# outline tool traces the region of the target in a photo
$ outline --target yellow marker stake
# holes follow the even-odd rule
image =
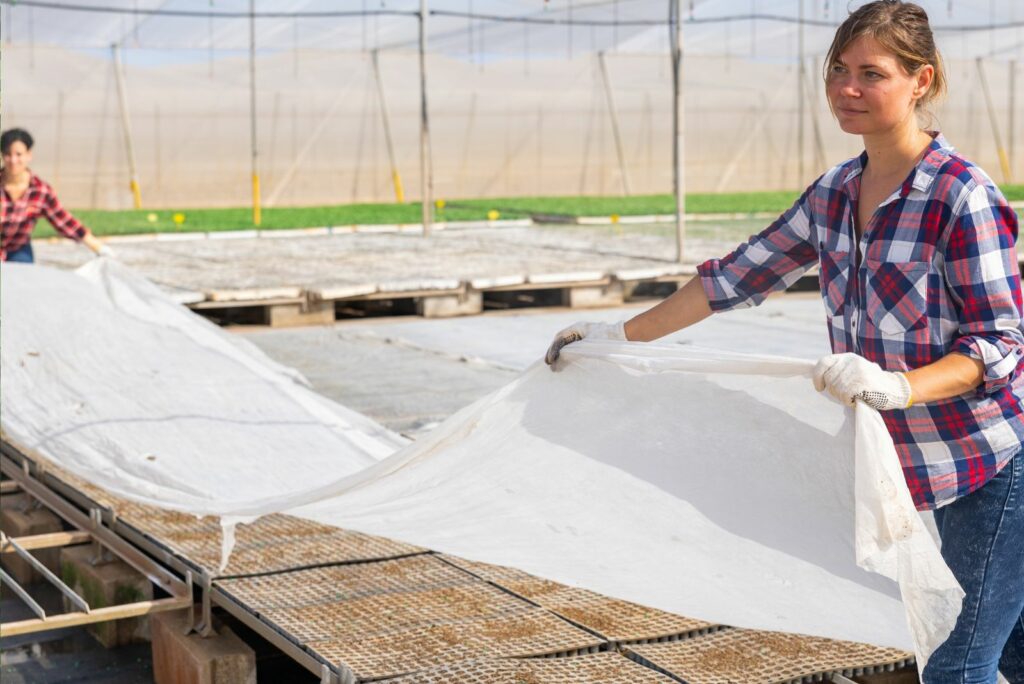
[[[261,224],[260,188],[260,183],[259,174],[253,174],[252,180],[253,198],[253,224],[257,226]]]
[[[130,182],[130,188],[133,196],[134,208],[137,209],[141,209],[142,207],[141,191],[138,183],[134,178]]]
[[[1009,185],[1013,182],[1011,166],[1010,165],[1008,156],[1005,150],[1001,146],[998,150],[998,154],[1001,168],[1004,178]]]
[[[396,201],[400,204],[405,203],[404,192],[400,175],[398,171],[394,170],[392,173],[393,182],[396,196]]]

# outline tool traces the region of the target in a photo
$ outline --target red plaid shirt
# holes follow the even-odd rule
[[[853,220],[867,153],[836,166],[816,181],[775,223],[724,258],[703,263],[698,270],[713,311],[757,305],[769,292],[787,287],[814,265],[820,265],[820,284],[834,353],[854,352],[892,371],[906,371],[932,363],[954,351],[984,363],[984,381],[978,388],[960,396],[882,413],[899,455],[908,485],[918,509],[938,508],[979,488],[996,474],[1024,444],[1024,340],[1022,295],[1015,244],[1018,228],[1017,216],[986,173],[956,154],[941,135],[936,135],[929,150],[899,189],[883,201],[857,245]]]
[[[33,173],[30,178],[28,188],[18,200],[13,200],[4,189],[0,195],[0,225],[2,225],[2,242],[0,242],[0,261],[6,261],[7,255],[18,250],[30,241],[31,234],[40,216],[45,217],[58,232],[71,239],[80,240],[88,234],[88,230],[61,205],[52,187]]]

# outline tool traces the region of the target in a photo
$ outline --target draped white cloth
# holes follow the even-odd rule
[[[550,579],[699,619],[750,628],[779,630],[913,649],[922,663],[951,630],[963,595],[913,505],[881,415],[862,404],[852,411],[813,391],[809,361],[688,350],[684,347],[585,341],[566,348],[564,368],[556,373],[536,364],[507,386],[464,409],[412,444],[399,448],[400,439],[370,421],[318,396],[256,351],[169,302],[154,287],[117,265],[95,262],[76,275],[35,267],[3,268],[2,423],[5,436],[121,496],[183,511],[220,515],[228,527],[279,510],[320,522],[386,536],[480,561],[509,565]]]

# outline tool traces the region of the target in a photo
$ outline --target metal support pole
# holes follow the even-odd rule
[[[256,89],[255,44],[255,0],[249,0],[249,58],[250,102],[250,134],[252,189],[252,210],[253,224],[257,226],[261,225],[260,179],[257,138],[257,123],[256,108],[257,104]]]
[[[614,99],[606,64],[605,54],[603,51],[598,53],[598,58],[613,134],[620,170],[623,194],[629,196],[631,191],[619,124],[617,109]]]
[[[371,53],[371,60],[378,96],[386,145],[396,199],[399,204],[405,203],[404,192],[401,177],[397,166],[392,138],[389,112],[385,96],[379,65],[379,51],[374,49]]]
[[[1017,159],[1015,155],[1016,139],[1016,82],[1017,60],[1011,60],[1009,64],[1009,88],[1008,135],[1007,152],[1011,163]],[[1011,174],[1013,169],[1011,165]]]
[[[983,92],[989,117],[991,127],[998,154],[1004,182],[1008,184],[1012,183],[1012,173],[1005,147],[1003,145],[994,107],[983,64],[983,59],[979,57],[976,61],[977,70],[979,75],[979,79]]]
[[[684,259],[685,225],[685,171],[684,156],[685,152],[684,117],[684,104],[682,95],[683,57],[682,42],[683,38],[681,20],[681,0],[669,0],[670,39],[673,82],[673,190],[675,201],[675,218],[677,245],[677,261],[681,263]]]
[[[823,138],[818,116],[817,103],[817,89],[808,87],[810,85],[805,82],[805,88],[807,95],[810,115],[815,145],[815,160],[817,168],[816,173],[820,173],[825,170],[826,160]],[[809,78],[805,69],[804,75],[805,79]],[[800,182],[805,183],[805,179]]]
[[[59,190],[61,186],[61,170],[62,150],[64,145],[63,136],[64,93],[62,90],[58,92],[56,115],[56,133],[55,140],[56,152],[54,178],[54,185]]]
[[[433,221],[433,188],[432,165],[429,130],[426,71],[427,25],[428,12],[427,5],[427,0],[421,0],[419,18],[419,61],[421,106],[420,117],[421,121],[420,140],[420,168],[423,235],[426,237],[430,235]]]
[[[119,44],[112,44],[111,47],[114,64],[115,78],[118,94],[123,133],[125,141],[126,151],[129,168],[130,188],[133,198],[133,205],[135,209],[142,209],[141,193],[137,173],[132,133],[131,132],[126,89],[124,79],[120,48]]]
[[[802,188],[806,181],[805,170],[805,101],[806,103],[804,68],[804,0],[797,0],[798,4],[798,71],[797,75],[798,83],[797,106],[798,111],[797,118],[797,146],[798,168],[798,185]]]

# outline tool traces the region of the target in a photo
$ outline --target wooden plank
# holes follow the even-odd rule
[[[0,624],[0,638],[50,630],[140,616],[161,612],[187,608],[193,598],[182,596],[93,609],[90,613],[74,612],[49,617],[44,620],[34,619]]]
[[[301,297],[290,297],[284,298],[259,300],[239,301],[224,301],[208,300],[187,305],[189,308],[202,310],[209,309],[223,309],[247,307],[259,307],[283,304],[300,304],[304,303],[305,299]]]
[[[546,289],[564,289],[576,287],[595,287],[606,286],[611,283],[611,277],[605,277],[599,280],[556,282],[529,282],[517,285],[500,286],[481,289],[485,292],[497,292],[524,291]]]
[[[207,292],[208,301],[237,303],[238,302],[267,303],[271,300],[284,299],[300,299],[304,293],[301,287],[285,286],[283,287],[253,288],[246,288],[227,290],[212,290]]]
[[[20,485],[16,481],[10,480],[6,480],[0,483],[0,494],[7,494],[20,491]]]
[[[59,532],[17,537],[9,539],[26,550],[40,549],[65,546],[84,543],[91,541],[91,535],[88,531],[77,531]],[[0,553],[16,553],[14,546],[6,543],[6,538]]]

